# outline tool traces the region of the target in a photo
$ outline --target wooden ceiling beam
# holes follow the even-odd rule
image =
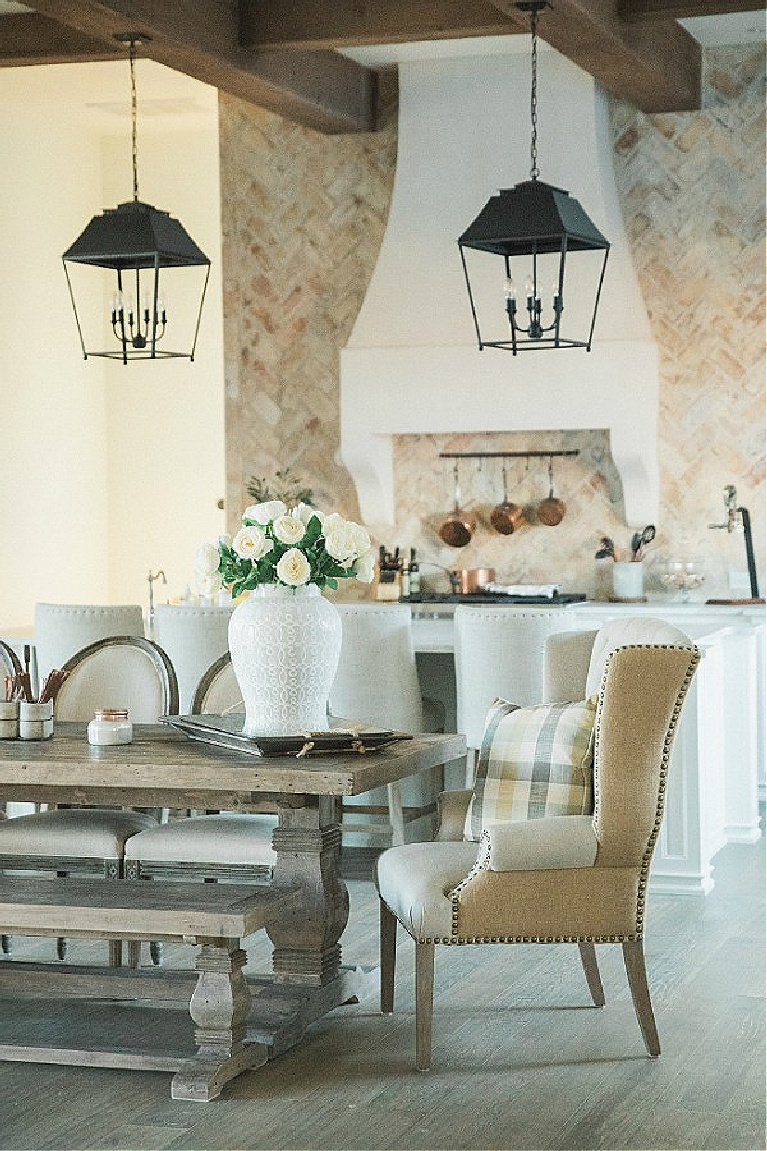
[[[710,16],[764,10],[766,6],[762,0],[709,0],[618,0],[618,13],[621,19],[628,22],[663,19],[673,19]]]
[[[675,20],[667,19],[629,24],[618,17],[613,0],[552,0],[552,7],[544,9],[539,18],[538,29],[540,37],[592,76],[610,93],[647,113],[688,111],[701,108],[701,51],[699,43]],[[520,16],[514,0],[493,0],[494,4],[511,18],[513,12]]]
[[[109,60],[123,54],[122,49],[80,33],[36,12],[4,15],[0,27],[0,67],[80,62],[88,62]]]
[[[112,45],[115,35],[140,34],[147,38],[141,46],[142,55],[306,126],[329,134],[372,130],[375,123],[376,74],[334,52],[253,51],[239,46],[239,13],[237,0],[176,0],[171,4],[160,4],[152,0],[35,0],[35,8],[46,16],[87,37]]]
[[[240,39],[243,46],[258,48],[279,46],[310,50],[507,34],[518,28],[488,0],[388,0],[385,4],[351,0],[340,0],[334,3],[319,3],[315,0],[241,0]]]

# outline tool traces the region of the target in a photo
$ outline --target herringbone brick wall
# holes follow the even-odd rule
[[[725,591],[726,567],[745,567],[742,539],[707,530],[708,523],[722,518],[721,490],[726,482],[736,482],[740,499],[751,510],[762,590],[764,586],[765,488],[765,57],[762,45],[710,50],[705,55],[703,108],[695,113],[646,116],[616,101],[611,107],[615,171],[631,248],[661,357],[661,503],[655,557],[704,558],[707,568],[706,594]],[[221,94],[221,138],[226,381],[227,498],[229,526],[237,524],[248,478],[288,466],[314,493],[318,506],[358,515],[354,485],[336,458],[339,434],[338,351],[346,343],[370,278],[384,230],[396,159],[396,125],[391,121],[374,135],[324,137]],[[516,582],[557,579],[570,590],[594,592],[594,553],[600,533],[609,533],[620,547],[628,542],[622,515],[620,485],[604,431],[585,433],[399,437],[395,449],[396,524],[385,544],[411,548],[442,566],[494,566],[500,579]],[[547,462],[515,463],[509,470],[510,496],[526,508],[529,525],[512,537],[499,537],[489,528],[488,513],[501,496],[501,473],[495,464],[463,465],[462,492],[477,514],[479,527],[470,545],[458,551],[442,546],[435,529],[452,502],[451,468],[437,460],[440,450],[532,450],[578,447],[580,456],[555,462],[555,491],[567,504],[567,516],[556,529],[535,523],[535,504],[548,493]]]

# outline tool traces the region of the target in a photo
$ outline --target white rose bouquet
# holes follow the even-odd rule
[[[282,500],[270,500],[247,507],[242,516],[242,526],[233,538],[220,537],[218,547],[218,571],[224,584],[231,587],[233,597],[264,584],[279,584],[294,588],[307,584],[336,589],[339,579],[353,577],[362,582],[371,583],[374,572],[374,558],[369,535],[361,526],[334,513],[327,516],[306,504],[300,503],[290,509]]]

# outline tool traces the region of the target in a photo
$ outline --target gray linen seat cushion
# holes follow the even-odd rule
[[[214,863],[236,865],[262,864],[273,868],[277,858],[272,846],[272,833],[278,821],[277,816],[240,813],[222,813],[174,820],[166,824],[155,825],[130,839],[126,845],[125,859],[149,862]]]
[[[478,853],[478,845],[475,841],[414,843],[389,849],[378,858],[373,874],[378,893],[396,917],[417,940],[450,939],[452,932],[452,904],[448,893],[471,872]]]
[[[122,859],[125,844],[132,836],[157,826],[156,821],[151,815],[115,809],[70,808],[20,816],[0,822],[0,856],[72,857],[104,859]]]

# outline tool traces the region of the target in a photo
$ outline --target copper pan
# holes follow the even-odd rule
[[[459,548],[466,546],[471,540],[476,527],[476,522],[474,517],[460,510],[460,490],[458,480],[458,467],[457,462],[454,468],[455,487],[453,512],[445,518],[437,531],[443,542],[452,547]]]
[[[566,506],[562,500],[554,497],[553,484],[553,463],[549,461],[549,496],[540,502],[537,509],[537,516],[540,522],[546,526],[556,526],[560,524],[566,512]]]
[[[486,585],[495,581],[495,569],[487,568],[477,569],[458,569],[450,572],[451,582],[451,590],[456,594],[461,594],[465,595],[480,592],[484,589]]]
[[[504,535],[513,534],[524,522],[524,514],[521,507],[508,500],[507,487],[507,472],[505,462],[503,468],[503,502],[494,507],[490,515],[490,522],[495,531]]]

